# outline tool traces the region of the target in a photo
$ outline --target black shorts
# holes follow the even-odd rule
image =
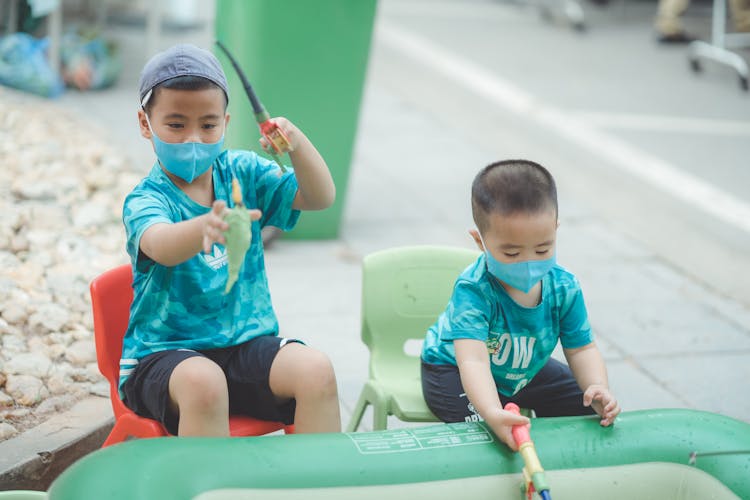
[[[293,423],[296,404],[294,399],[279,404],[270,389],[269,378],[271,365],[281,347],[291,342],[301,342],[297,340],[265,335],[239,345],[216,349],[197,351],[187,349],[171,350],[154,353],[140,360],[136,368],[122,386],[125,404],[137,414],[161,422],[170,434],[177,435],[179,416],[173,411],[169,402],[169,381],[174,368],[181,362],[191,357],[202,356],[215,362],[226,375],[229,395],[229,413],[245,415],[263,420],[283,422],[288,425]]]
[[[498,392],[502,405],[513,402],[522,408],[533,409],[537,417],[583,415],[595,414],[593,408],[583,406],[583,395],[568,366],[550,357],[548,362],[527,385],[512,397],[508,397]],[[430,364],[422,361],[421,368],[423,395],[430,410],[443,422],[477,421],[481,419],[466,395],[461,382],[458,367],[453,365],[444,365]]]

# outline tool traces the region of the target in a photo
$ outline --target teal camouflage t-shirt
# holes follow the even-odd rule
[[[238,281],[228,294],[223,293],[228,276],[226,248],[215,243],[211,254],[200,253],[175,267],[166,267],[155,262],[139,250],[141,237],[150,226],[159,223],[175,223],[206,214],[211,209],[193,201],[169,179],[157,163],[146,178],[141,181],[124,200],[123,217],[127,239],[127,248],[134,270],[134,296],[120,364],[120,386],[135,368],[139,359],[155,352],[173,349],[210,349],[236,345],[262,335],[277,335],[278,324],[271,302],[264,262],[261,228],[268,224],[287,230],[294,228],[300,212],[291,208],[298,186],[292,169],[280,176],[277,165],[249,151],[225,151],[214,161],[212,174],[216,199],[225,201],[232,208],[231,189],[232,172],[240,183],[245,206],[250,209],[256,208],[262,210],[262,219],[252,223],[252,244],[245,257]]]
[[[492,374],[499,392],[506,396],[511,396],[523,388],[541,369],[548,361],[559,339],[564,348],[577,348],[589,344],[593,339],[580,286],[574,275],[557,264],[542,280],[542,296],[540,304],[533,308],[523,307],[515,302],[486,268],[486,258],[483,254],[457,278],[450,302],[435,324],[429,328],[423,345],[422,358],[427,363],[457,365],[453,340],[463,338],[479,340],[486,343]]]

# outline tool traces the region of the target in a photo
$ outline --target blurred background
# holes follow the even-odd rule
[[[299,55],[326,27],[291,29],[305,24],[300,8],[269,9],[230,0],[217,4],[193,0],[121,1],[52,0],[38,1],[1,0],[0,11],[6,32],[24,28],[37,38],[47,36],[49,65],[65,76],[68,91],[53,90],[57,101],[110,130],[123,151],[144,172],[153,159],[151,149],[132,125],[134,88],[142,65],[155,52],[183,40],[210,47],[218,25],[222,37],[245,43],[233,48],[241,59],[252,60],[256,87],[272,114],[305,114],[297,102],[312,99],[333,81],[359,89],[360,81],[349,75],[367,63],[367,95],[385,92],[399,110],[391,124],[388,140],[406,139],[415,145],[395,159],[409,169],[423,156],[424,147],[442,151],[468,165],[470,173],[492,158],[529,157],[555,168],[564,196],[588,205],[622,231],[642,241],[668,261],[719,292],[750,305],[750,279],[737,279],[739,270],[747,270],[750,176],[750,95],[742,89],[742,70],[698,55],[694,46],[686,43],[665,43],[656,23],[659,2],[652,0],[379,0],[370,53],[365,43],[338,66],[340,73],[328,72],[326,80],[294,70],[307,55]],[[708,41],[716,40],[714,0],[693,0],[677,20],[685,35]],[[406,130],[403,118],[411,109],[451,128],[455,143],[431,143],[427,130]],[[354,123],[339,124],[348,135],[328,149],[347,149],[352,141],[360,104],[356,91],[353,99],[318,113],[333,122],[342,108],[354,109]],[[345,206],[351,157],[344,156],[336,167],[346,171],[339,185],[342,220],[325,221],[324,237],[338,236],[347,219]],[[81,33],[105,47],[88,58],[90,77],[83,76],[87,60],[69,46],[72,33]],[[245,120],[249,108],[233,70],[226,71],[232,83],[234,122]],[[253,148],[258,135],[251,122],[232,129],[230,145]],[[372,30],[368,7],[363,7],[354,30]],[[731,54],[746,62],[750,44],[739,38]],[[288,73],[267,76],[263,53]],[[724,7],[726,32],[733,32],[732,12],[722,1]],[[451,208],[467,216],[463,191]],[[254,42],[261,56],[248,55]],[[291,81],[279,95],[280,81]],[[324,9],[316,24],[326,24]],[[268,19],[254,19],[253,13],[268,15]],[[234,20],[237,13],[250,18]]]
[[[91,340],[87,283],[99,271],[126,260],[119,212],[123,195],[154,165],[153,148],[138,132],[136,86],[141,68],[152,54],[182,41],[208,48],[220,36],[240,60],[271,115],[284,115],[297,122],[328,159],[337,180],[338,200],[330,215],[305,215],[298,232],[268,240],[266,259],[282,334],[303,338],[331,355],[339,378],[344,425],[367,375],[368,352],[359,339],[360,260],[370,252],[398,245],[441,244],[471,247],[469,186],[478,169],[501,158],[528,158],[546,165],[557,179],[561,203],[558,259],[581,278],[594,330],[608,363],[612,386],[624,409],[675,406],[715,411],[747,420],[750,413],[750,223],[750,97],[744,79],[750,48],[725,1],[693,0],[679,17],[677,30],[668,34],[655,25],[659,4],[653,0],[406,0],[350,1],[135,0],[25,2],[0,0],[5,87],[1,89],[5,213],[55,200],[54,180],[69,184],[98,172],[74,207],[70,227],[62,220],[51,235],[27,230],[34,217],[18,216],[2,222],[6,234],[1,255],[7,269],[24,269],[6,276],[2,302],[3,353],[0,357],[0,392],[11,399],[5,418],[12,425],[35,413],[40,398],[22,405],[3,379],[33,370],[10,359],[42,352],[52,366],[72,365],[54,384],[49,371],[37,376],[50,397],[85,383],[84,393],[105,396],[90,350],[70,360],[70,345]],[[250,108],[232,70],[222,58],[232,88],[230,146],[260,150]],[[63,257],[35,257],[34,250],[74,228],[78,237],[67,249],[75,275],[50,292],[49,261]],[[63,303],[76,293],[77,316],[55,326],[31,319],[44,301]],[[29,178],[28,165],[40,165],[34,150],[66,173],[45,169]],[[22,73],[40,51],[44,56],[38,73]],[[26,30],[42,47],[7,37]],[[48,158],[67,144],[71,148],[63,163]],[[94,144],[99,148],[89,163],[76,156]],[[72,330],[77,334],[39,342],[38,337]],[[87,241],[102,235],[106,241],[89,250]],[[39,126],[30,131],[22,126],[32,118]]]

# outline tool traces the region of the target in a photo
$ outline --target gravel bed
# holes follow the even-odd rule
[[[121,214],[123,198],[142,177],[121,153],[108,145],[100,133],[54,103],[0,87],[0,441],[13,437],[91,394],[108,397],[108,386],[97,370],[88,286],[92,278],[105,270],[127,261]]]

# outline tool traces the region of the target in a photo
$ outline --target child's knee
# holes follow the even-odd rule
[[[170,378],[169,387],[173,401],[179,405],[188,404],[204,405],[208,407],[228,404],[228,391],[226,378],[220,367],[210,360],[200,357],[193,357],[185,360],[176,366]]]
[[[324,398],[337,397],[337,385],[334,370],[331,362],[325,354],[302,344],[294,343],[285,346],[279,351],[272,365],[269,381],[273,392],[278,396],[301,398]]]
[[[303,380],[307,390],[325,392],[336,391],[336,379],[333,366],[329,358],[321,352],[312,350],[306,357],[303,367],[305,374]]]

